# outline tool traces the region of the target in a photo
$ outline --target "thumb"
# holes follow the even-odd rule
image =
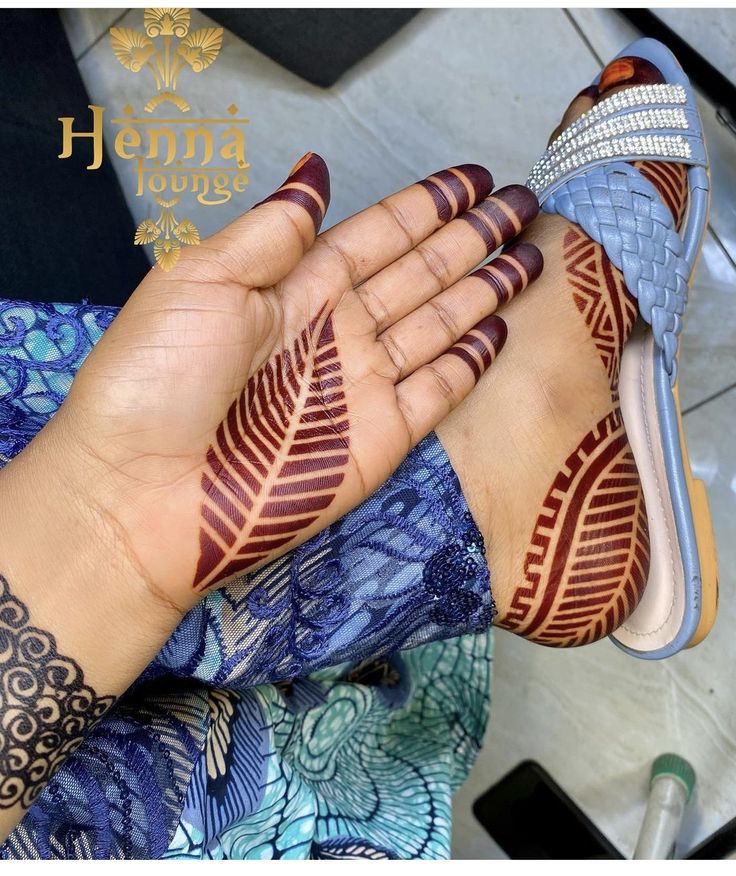
[[[265,287],[273,285],[289,273],[313,244],[327,210],[330,198],[330,180],[328,168],[323,159],[315,153],[309,151],[294,167],[282,185],[270,196],[202,244],[228,253],[229,261],[233,259],[240,281],[252,287]]]

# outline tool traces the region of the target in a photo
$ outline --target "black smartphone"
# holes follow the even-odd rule
[[[521,763],[474,802],[473,814],[510,859],[547,859],[551,860],[622,859],[622,855],[543,768],[535,761],[528,760]]]

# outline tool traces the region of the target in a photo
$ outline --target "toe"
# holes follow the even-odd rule
[[[602,72],[599,85],[600,99],[604,99],[619,90],[638,85],[660,84],[665,82],[665,78],[655,65],[644,59],[632,56],[616,59],[607,65]]]
[[[571,102],[565,111],[560,123],[552,133],[548,142],[551,143],[560,133],[577,119],[594,106],[598,98],[598,86],[592,85],[583,89]]]

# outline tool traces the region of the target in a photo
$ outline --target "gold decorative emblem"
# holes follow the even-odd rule
[[[156,261],[165,272],[172,269],[179,259],[182,245],[198,245],[200,241],[199,231],[192,221],[186,218],[178,222],[173,213],[173,208],[179,201],[178,197],[167,201],[160,198],[155,199],[162,209],[159,218],[154,221],[150,218],[146,218],[137,227],[134,238],[134,245],[147,245],[153,243],[153,250]]]
[[[190,32],[190,9],[158,8],[144,9],[144,21],[145,33],[131,28],[110,28],[111,45],[116,58],[127,69],[137,74],[146,66],[153,75],[159,93],[145,104],[144,110],[149,113],[168,100],[182,112],[189,112],[190,106],[184,99],[175,93],[179,75],[186,65],[195,73],[200,73],[215,61],[222,47],[223,27],[203,28]],[[155,42],[160,39],[162,44],[158,48]]]
[[[162,270],[169,271],[178,263],[183,246],[200,244],[199,230],[192,220],[174,216],[174,207],[189,196],[205,207],[222,205],[244,192],[249,183],[244,126],[249,122],[232,102],[220,113],[207,118],[191,118],[189,105],[176,91],[180,74],[187,68],[197,75],[213,64],[221,51],[224,30],[220,27],[204,27],[192,30],[190,10],[182,8],[145,8],[143,12],[143,30],[126,27],[110,27],[111,46],[116,59],[126,69],[137,75],[147,68],[153,76],[158,92],[144,106],[144,113],[136,112],[131,102],[125,105],[120,115],[109,119],[114,135],[110,145],[118,158],[131,163],[135,169],[136,197],[151,197],[160,208],[159,218],[146,217],[137,227],[133,240],[135,245],[152,247],[155,260]],[[99,170],[103,161],[103,119],[106,107],[91,105],[92,129],[88,131],[75,129],[75,117],[59,116],[63,134],[60,159],[71,158],[76,142],[90,140],[92,159],[86,170]],[[152,117],[153,111],[168,102],[179,112],[163,111]]]

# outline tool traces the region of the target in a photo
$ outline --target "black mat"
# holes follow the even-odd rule
[[[132,246],[134,225],[108,155],[99,170],[87,171],[92,151],[91,142],[76,140],[72,158],[59,160],[62,142],[60,116],[76,117],[75,130],[91,130],[91,115],[88,97],[57,12],[41,10],[0,11],[0,77],[3,111],[0,115],[0,189],[3,198],[0,213],[0,297],[39,300],[77,301],[85,297],[99,304],[123,304],[150,266],[142,248]]]
[[[292,72],[314,84],[325,87],[333,85],[342,74],[373,51],[421,10],[413,9],[202,9],[205,14]]]

